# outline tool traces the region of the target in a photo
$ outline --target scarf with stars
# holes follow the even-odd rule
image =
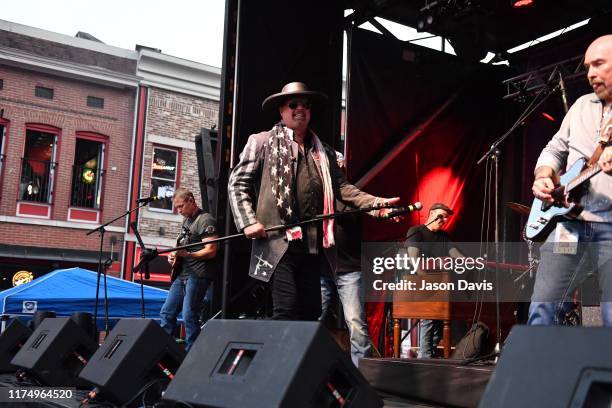
[[[291,161],[291,144],[292,140],[283,124],[278,122],[272,130],[268,142],[270,154],[269,158],[272,192],[276,200],[276,205],[281,219],[286,224],[291,223],[295,206],[295,195],[291,190],[293,186],[293,167]],[[323,184],[324,214],[334,214],[334,196],[332,187],[329,162],[322,143],[312,131],[311,134],[313,147],[311,153],[312,157],[318,165]],[[334,219],[325,219],[323,223],[323,245],[325,249],[334,245]]]

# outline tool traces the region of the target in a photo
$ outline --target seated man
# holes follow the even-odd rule
[[[412,258],[417,258],[422,254],[426,257],[445,257],[450,256],[455,258],[464,256],[452,245],[448,234],[442,229],[453,212],[449,207],[441,203],[436,203],[431,206],[426,223],[410,228],[407,233],[406,245],[408,249],[408,255]],[[419,348],[418,358],[431,358],[433,355],[433,350],[440,341],[442,333],[442,321],[424,319],[421,320]]]

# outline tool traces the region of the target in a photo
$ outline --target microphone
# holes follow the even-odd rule
[[[559,72],[559,87],[561,94],[562,101],[565,113],[567,113],[569,109],[567,94],[564,80],[561,72]]]
[[[383,218],[387,219],[396,217],[413,211],[418,211],[422,209],[423,207],[421,203],[420,202],[416,202],[416,203],[408,205],[409,206],[402,206],[394,207],[392,211],[391,211],[383,217]]]
[[[146,197],[140,198],[135,201],[138,203],[147,203],[147,204],[151,202],[160,200],[166,197],[155,196],[151,196],[153,197]]]

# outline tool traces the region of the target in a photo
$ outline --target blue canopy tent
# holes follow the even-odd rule
[[[68,268],[54,271],[25,284],[0,292],[0,313],[14,317],[31,317],[36,310],[53,311],[58,316],[69,316],[76,312],[94,313],[97,276],[96,272],[80,268]],[[107,276],[108,310],[110,320],[115,321],[121,318],[130,317],[141,317],[141,289],[139,284]],[[166,290],[144,285],[145,307],[145,318],[158,319],[160,310],[167,296]],[[101,276],[98,311],[98,326],[101,327],[104,317],[104,280]]]

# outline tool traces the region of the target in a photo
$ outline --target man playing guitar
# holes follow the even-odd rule
[[[214,260],[217,249],[217,244],[200,245],[187,249],[182,249],[173,253],[167,258],[172,267],[172,283],[166,300],[160,312],[161,326],[166,332],[172,335],[176,327],[177,317],[181,309],[185,324],[186,334],[186,349],[189,350],[200,331],[198,317],[203,298],[214,276]],[[217,238],[215,219],[197,206],[193,193],[185,188],[180,188],[175,191],[174,200],[174,207],[184,218],[180,234],[177,239],[177,246],[181,246]]]
[[[563,121],[560,129],[543,150],[537,162],[532,190],[535,197],[543,202],[559,207],[570,203],[562,203],[553,193],[558,185],[560,172],[569,170],[578,159],[589,160],[588,166],[599,166],[598,173],[591,178],[585,193],[578,199],[582,211],[576,219],[559,222],[541,247],[541,257],[530,307],[528,323],[532,325],[548,325],[561,323],[572,293],[584,279],[589,263],[598,273],[601,292],[601,309],[604,326],[612,326],[612,148],[609,141],[612,113],[612,35],[605,35],[593,41],[586,51],[584,62],[589,82],[595,92],[581,97],[573,104]]]

